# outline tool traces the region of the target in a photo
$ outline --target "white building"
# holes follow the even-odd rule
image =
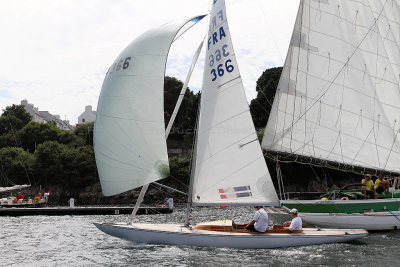
[[[74,130],[74,127],[70,125],[68,120],[61,120],[59,115],[53,115],[51,114],[47,111],[39,111],[38,108],[31,104],[26,100],[22,100],[21,103],[24,107],[27,112],[31,115],[32,121],[38,122],[41,123],[46,123],[50,122],[55,123],[55,124],[59,129],[67,131]]]
[[[78,124],[83,124],[91,122],[94,122],[96,118],[96,111],[93,111],[91,105],[87,105],[89,106],[85,106],[85,110],[78,118]]]

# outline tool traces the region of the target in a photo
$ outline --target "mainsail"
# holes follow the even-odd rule
[[[179,23],[169,23],[146,32],[132,42],[117,58],[111,66],[104,80],[98,104],[94,136],[94,142],[96,161],[103,192],[107,196],[118,194],[169,176],[169,168],[165,134],[163,94],[165,67],[169,49],[173,41],[194,24],[201,20],[205,16],[198,16]]]
[[[368,0],[360,1],[338,0],[302,0],[299,9],[288,53],[274,100],[262,145],[263,149],[314,158],[352,166],[400,173],[400,46],[400,0]]]
[[[278,199],[265,162],[251,117],[233,48],[227,20],[224,0],[213,0],[208,38],[206,44],[206,60],[204,70],[200,112],[198,125],[192,199],[193,203],[197,205],[244,205],[277,203]]]

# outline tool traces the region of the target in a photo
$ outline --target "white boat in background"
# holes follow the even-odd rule
[[[357,1],[327,0],[322,1],[302,0],[299,9],[288,53],[282,72],[261,146],[277,162],[295,162],[359,173],[385,174],[391,177],[400,175],[400,1],[370,0]],[[392,230],[400,227],[400,199],[396,199],[389,195],[387,199],[371,200],[351,200],[331,199],[326,201],[316,200],[283,200],[282,204],[288,208],[297,208],[304,222],[327,227],[332,226],[343,228],[364,228],[368,230]]]
[[[244,229],[232,229],[232,221],[209,222],[190,227],[190,211],[192,205],[205,206],[235,206],[280,205],[264,159],[250,113],[230,36],[224,0],[213,0],[208,37],[206,44],[206,60],[204,70],[201,104],[196,135],[196,142],[188,198],[187,216],[185,224],[99,223],[94,224],[101,230],[110,235],[136,242],[173,245],[239,248],[245,249],[287,247],[349,241],[367,236],[368,232],[364,230],[314,229],[306,229],[296,232],[275,229],[260,233]],[[105,78],[99,100],[94,137],[96,160],[104,194],[109,195],[117,194],[168,177],[169,171],[163,113],[163,83],[166,60],[170,46],[181,32],[205,16],[199,16],[180,23],[167,24],[159,28],[148,31],[131,43],[120,55],[113,64]],[[143,189],[139,200],[144,193]]]

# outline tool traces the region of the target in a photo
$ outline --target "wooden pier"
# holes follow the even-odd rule
[[[120,207],[116,206],[114,207],[53,207],[31,208],[12,208],[0,207],[0,216],[34,216],[39,215],[54,216],[77,215],[110,215],[131,214],[134,207]],[[161,214],[172,213],[173,209],[162,207],[140,207],[137,213],[138,215],[157,214]]]

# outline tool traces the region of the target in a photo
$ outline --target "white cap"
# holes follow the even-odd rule
[[[298,211],[296,208],[294,208],[290,210],[290,213],[296,213],[297,215]]]

